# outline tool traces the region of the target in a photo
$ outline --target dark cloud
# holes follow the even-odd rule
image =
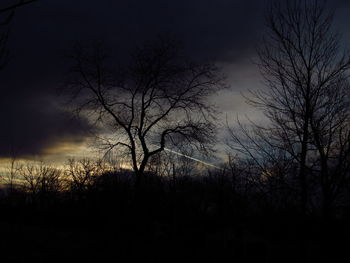
[[[14,154],[17,156],[27,157],[41,154],[48,148],[52,147],[57,143],[64,141],[68,143],[79,144],[83,142],[89,128],[87,124],[73,118],[68,114],[61,111],[54,103],[54,99],[49,97],[41,97],[28,99],[16,96],[16,98],[11,97],[7,97],[7,101],[1,103],[0,110],[1,127],[0,134],[0,157],[5,157]]]
[[[142,44],[146,40],[152,40],[158,33],[171,32],[184,42],[189,54],[198,59],[214,59],[239,64],[242,59],[252,54],[254,44],[263,30],[263,13],[270,0],[184,0],[171,1],[157,0],[130,0],[126,1],[110,0],[60,0],[40,1],[18,10],[10,27],[10,37],[8,46],[11,51],[11,61],[5,70],[0,73],[0,87],[1,91],[0,102],[0,156],[5,156],[12,141],[18,141],[23,154],[37,154],[60,138],[73,141],[83,140],[87,125],[80,121],[72,120],[70,116],[62,112],[55,90],[63,83],[64,73],[67,68],[61,56],[63,50],[70,48],[75,41],[89,41],[100,40],[112,47],[117,59],[123,60],[131,47]],[[338,7],[343,9],[349,6],[348,1],[338,0]],[[10,3],[10,0],[1,3]]]

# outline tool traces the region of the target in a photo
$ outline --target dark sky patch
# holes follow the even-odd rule
[[[215,59],[228,64],[235,64],[235,68],[244,63],[243,67],[247,67],[247,58],[254,56],[254,46],[257,40],[263,33],[263,13],[270,0],[181,0],[175,1],[153,0],[130,0],[126,1],[110,0],[54,0],[48,1],[40,0],[34,4],[19,8],[10,26],[8,46],[11,53],[11,59],[5,70],[0,72],[0,87],[1,91],[0,102],[0,157],[6,156],[14,142],[22,155],[32,155],[39,154],[46,148],[63,138],[68,141],[79,143],[84,141],[88,125],[82,121],[78,121],[62,111],[61,104],[62,98],[57,95],[57,88],[63,84],[67,65],[62,57],[64,51],[72,47],[75,42],[101,41],[111,48],[117,64],[123,64],[132,48],[154,38],[161,33],[170,32],[180,39],[187,49],[187,53],[199,60]],[[350,16],[346,15],[350,5],[349,1],[331,1],[339,10],[340,16],[336,17],[341,30],[347,29],[346,25],[350,25]],[[6,0],[3,4],[11,3],[11,0]],[[237,75],[229,79],[238,79]]]

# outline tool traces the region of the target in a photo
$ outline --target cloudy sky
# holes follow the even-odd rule
[[[63,85],[63,80],[68,67],[63,58],[64,51],[71,48],[77,41],[81,42],[102,41],[112,48],[114,57],[122,62],[133,47],[155,38],[159,34],[170,32],[178,37],[185,45],[188,54],[196,60],[216,60],[228,77],[228,84],[232,87],[212,100],[219,105],[224,117],[233,123],[236,116],[243,117],[247,115],[251,118],[257,118],[258,114],[246,106],[240,94],[248,89],[262,88],[259,73],[252,62],[255,56],[254,47],[258,42],[264,31],[263,14],[269,4],[269,0],[132,0],[40,0],[32,4],[18,9],[10,25],[8,47],[11,53],[9,64],[0,73],[0,117],[1,121],[0,138],[0,158],[8,157],[13,149],[19,155],[28,159],[41,157],[53,160],[60,160],[72,155],[86,153],[86,143],[89,135],[85,132],[88,126],[84,121],[74,119],[63,109],[62,100],[56,90]],[[335,25],[343,34],[345,44],[350,38],[350,0],[337,0],[330,3],[336,10]],[[0,8],[15,2],[15,0],[1,0]]]

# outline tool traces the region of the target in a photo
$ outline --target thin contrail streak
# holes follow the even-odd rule
[[[196,158],[183,154],[179,152],[177,152],[167,148],[165,148],[163,149],[169,152],[173,153],[177,155],[179,155],[194,161],[204,164],[204,165],[212,167],[217,169],[221,170],[223,169],[219,167],[212,164],[208,163]]]

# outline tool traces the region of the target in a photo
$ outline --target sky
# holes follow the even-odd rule
[[[10,61],[0,73],[0,87],[1,91],[0,102],[0,158],[7,158],[15,153],[17,157],[29,159],[41,158],[56,161],[62,161],[71,156],[82,156],[88,152],[89,132],[89,124],[85,120],[73,118],[71,114],[65,110],[63,99],[57,90],[64,85],[64,79],[69,67],[64,58],[65,51],[70,49],[77,41],[82,43],[100,41],[110,47],[119,64],[123,64],[133,48],[153,39],[158,35],[170,32],[183,42],[190,57],[196,60],[215,60],[227,76],[227,82],[231,88],[211,99],[222,112],[221,118],[233,125],[237,117],[242,118],[260,119],[261,115],[246,105],[241,94],[250,89],[264,88],[259,73],[253,62],[256,56],[255,47],[264,33],[264,14],[269,4],[270,0],[178,0],[174,1],[164,0],[130,0],[126,1],[112,0],[39,0],[34,3],[18,9],[9,27],[8,48],[10,52]],[[332,8],[336,8],[335,25],[343,34],[344,43],[350,43],[350,1],[346,0],[329,1]],[[15,2],[15,0],[1,0],[0,8]]]

